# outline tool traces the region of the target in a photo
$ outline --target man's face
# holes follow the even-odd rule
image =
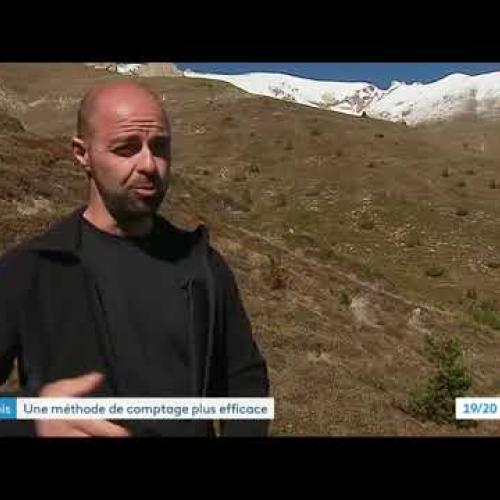
[[[117,219],[127,219],[140,218],[155,213],[164,198],[168,185],[170,169],[170,128],[165,115],[155,100],[145,93],[131,91],[113,94],[107,99],[102,96],[92,119],[92,134],[88,142],[88,163],[91,176],[108,211]]]

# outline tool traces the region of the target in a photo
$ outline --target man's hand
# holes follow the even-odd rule
[[[130,433],[122,427],[104,420],[35,420],[36,435],[40,437],[129,437]],[[61,380],[45,385],[39,393],[39,397],[78,397],[83,396],[92,392],[102,383],[103,377],[100,373],[91,373],[86,375],[74,378]]]

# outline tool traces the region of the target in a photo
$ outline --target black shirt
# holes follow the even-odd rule
[[[138,238],[124,238],[104,232],[82,217],[82,237],[81,256],[84,263],[91,272],[97,284],[102,301],[111,350],[112,362],[116,370],[119,395],[130,397],[190,397],[191,377],[188,335],[189,310],[185,295],[176,277],[175,264],[163,256],[169,255],[165,248],[168,243],[155,224],[149,236]],[[161,426],[167,435],[189,434],[189,423],[185,421],[163,421]],[[142,421],[143,426],[152,425]]]

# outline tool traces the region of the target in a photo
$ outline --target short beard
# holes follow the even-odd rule
[[[125,224],[152,217],[158,210],[165,196],[167,189],[166,187],[158,188],[158,192],[152,197],[147,199],[142,199],[134,196],[129,190],[119,193],[107,191],[94,177],[95,186],[107,210],[118,223]]]

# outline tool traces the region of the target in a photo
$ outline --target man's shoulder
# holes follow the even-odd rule
[[[155,233],[160,242],[164,243],[164,250],[168,253],[171,258],[176,259],[197,255],[207,250],[209,243],[208,227],[200,225],[193,229],[185,229],[173,224],[172,222],[161,216],[156,216]]]
[[[37,259],[37,254],[36,249],[48,239],[50,240],[53,234],[65,230],[71,220],[75,219],[75,211],[53,221],[48,228],[44,231],[34,235],[15,245],[9,248],[0,255],[0,275],[6,272],[15,272],[21,268],[25,268],[28,263],[34,263]]]
[[[24,242],[5,251],[0,257],[0,302],[7,300],[16,300],[23,295],[29,287],[30,279],[31,274],[36,264],[35,260],[36,256],[29,251],[28,242]]]
[[[28,263],[33,260],[34,256],[30,251],[30,246],[34,238],[21,243],[6,250],[0,257],[0,276],[4,276],[7,273],[19,270],[24,269]]]
[[[203,224],[199,225],[193,229],[184,229],[161,217],[157,219],[159,223],[162,233],[168,235],[167,241],[170,246],[170,251],[175,253],[179,256],[190,256],[197,260],[206,258],[217,281],[222,282],[230,281],[234,278],[232,272],[224,256],[211,244],[210,237],[210,228]]]

